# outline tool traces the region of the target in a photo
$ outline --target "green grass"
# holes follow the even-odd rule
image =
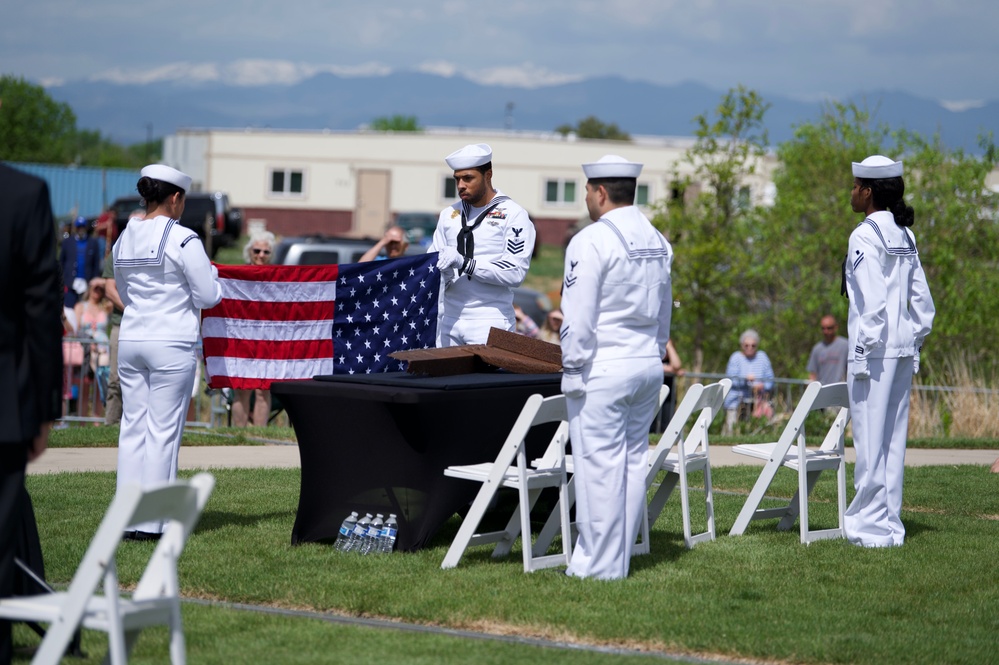
[[[251,426],[244,428],[227,427],[210,429],[186,429],[183,435],[182,446],[256,445],[264,445],[269,442],[293,442],[297,441],[294,431],[291,427],[280,427],[276,426],[262,427]],[[48,445],[52,448],[70,448],[117,447],[119,432],[119,426],[96,426],[79,426],[69,427],[51,432]]]
[[[566,578],[558,569],[524,575],[517,545],[508,559],[491,560],[488,548],[473,548],[454,571],[438,568],[459,523],[455,516],[423,551],[370,557],[335,553],[326,545],[289,545],[299,488],[298,470],[217,470],[217,488],[181,562],[181,583],[186,596],[355,616],[389,618],[420,624],[658,651],[809,663],[994,663],[999,616],[999,478],[982,466],[907,468],[904,517],[909,532],[904,548],[865,551],[839,540],[800,545],[797,532],[776,532],[773,521],[753,523],[744,537],[725,536],[759,470],[748,466],[714,469],[719,540],[686,551],[681,544],[678,497],[673,497],[652,532],[652,554],[634,559],[630,578],[611,583]],[[333,648],[343,662],[464,662],[505,663],[573,658],[573,662],[602,662],[615,656],[331,624],[313,619],[260,615],[222,607],[184,606],[190,662],[311,662],[333,660]],[[114,492],[114,473],[31,475],[27,481],[35,501],[49,581],[67,583]],[[836,520],[832,476],[817,483],[812,526],[832,526]],[[130,542],[121,551],[118,570],[124,582],[134,584],[140,571],[139,554],[148,554],[151,544]],[[150,662],[166,658],[165,633],[153,633],[138,643]],[[793,473],[781,472],[769,496],[791,496],[795,483]],[[100,635],[88,636],[94,658],[104,653]],[[29,646],[38,640],[19,628],[16,643]]]

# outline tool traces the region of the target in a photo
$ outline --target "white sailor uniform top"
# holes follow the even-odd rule
[[[213,307],[222,300],[222,292],[216,269],[212,266],[196,233],[165,216],[158,216],[152,219],[132,218],[113,248],[115,280],[122,301],[125,306],[119,336],[120,341],[172,341],[197,342],[200,335],[199,310]]]
[[[919,258],[914,236],[909,230],[896,224],[893,215],[887,211],[877,211],[861,222],[851,234],[845,266],[845,281],[849,301],[848,334],[854,357],[881,358],[911,357],[918,353],[931,329],[935,308]]]
[[[595,223],[586,227],[574,237],[567,248],[562,298],[563,322],[560,332],[564,373],[581,372],[584,364],[602,361],[648,357],[659,359],[664,357],[671,324],[672,298],[670,274],[673,256],[670,244],[634,205],[611,210]]]
[[[441,306],[441,318],[453,318],[484,319],[502,317],[513,318],[513,288],[521,285],[527,274],[534,249],[536,236],[534,226],[525,210],[510,198],[498,191],[483,211],[482,220],[468,218],[470,207],[462,201],[458,201],[441,212],[429,252],[435,252],[447,247],[459,247],[458,241],[464,213],[466,228],[473,228],[474,252],[461,270],[442,275],[443,280],[454,280],[444,291]]]

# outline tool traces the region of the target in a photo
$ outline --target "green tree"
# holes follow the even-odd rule
[[[757,305],[742,318],[741,325],[759,330],[778,376],[805,378],[808,355],[818,336],[818,321],[825,314],[833,314],[840,323],[840,333],[846,335],[847,300],[841,296],[842,266],[850,233],[860,220],[850,211],[849,192],[852,185],[851,163],[872,154],[897,154],[883,146],[889,139],[889,130],[883,126],[872,127],[869,113],[853,105],[831,104],[825,107],[818,121],[797,126],[793,138],[777,148],[779,165],[772,177],[777,191],[775,205],[768,210],[761,210],[753,236],[754,259],[751,272]]]
[[[73,142],[76,131],[76,118],[71,108],[66,104],[57,102],[50,97],[41,86],[32,84],[19,77],[5,75],[0,78],[0,158],[10,161],[57,163],[67,163],[74,159]]]
[[[669,239],[676,254],[672,276],[674,297],[681,305],[674,314],[671,333],[678,348],[693,352],[693,371],[722,371],[738,334],[737,326],[752,303],[753,289],[748,277],[752,258],[751,245],[754,211],[738,204],[738,192],[743,178],[754,173],[758,161],[766,152],[767,135],[763,127],[763,117],[769,107],[756,92],[739,87],[726,94],[712,116],[702,115],[696,118],[696,142],[681,162],[689,166],[688,175],[681,176],[678,168],[674,174],[674,188],[679,196],[657,204],[653,222]]]
[[[924,381],[932,381],[933,370],[960,353],[987,376],[992,376],[999,367],[990,343],[997,331],[994,318],[999,290],[999,198],[985,186],[985,179],[999,160],[999,153],[989,138],[983,140],[984,156],[973,156],[947,149],[938,138],[929,139],[872,122],[870,113],[853,105],[830,104],[817,121],[796,127],[794,138],[778,147],[779,166],[773,178],[778,192],[774,206],[760,215],[753,239],[754,257],[752,280],[756,287],[755,304],[740,322],[764,332],[777,375],[804,378],[809,350],[818,338],[817,327],[820,316],[831,312],[840,322],[841,333],[845,335],[848,302],[841,292],[842,266],[850,233],[861,220],[850,208],[851,162],[880,153],[905,160],[906,200],[915,208],[918,249],[937,307],[937,319],[924,351],[921,375]]]
[[[373,120],[370,125],[370,129],[377,131],[414,132],[421,132],[422,128],[419,124],[416,116],[407,116],[398,114],[388,117],[378,117]]]
[[[961,151],[949,151],[936,136],[930,140],[909,132],[900,132],[897,136],[905,164],[906,199],[915,210],[915,231],[920,256],[937,310],[932,332],[924,346],[921,376],[931,382],[934,372],[942,370],[947,361],[961,359],[988,381],[999,373],[999,361],[994,348],[997,330],[996,313],[999,309],[999,196],[986,186],[986,178],[999,162],[999,153],[990,136],[981,138],[983,155],[969,155]]]
[[[561,125],[554,130],[564,136],[574,132],[578,138],[613,140],[630,142],[631,138],[629,134],[623,131],[614,123],[606,124],[594,116],[588,116],[578,122],[575,127],[567,124]]]

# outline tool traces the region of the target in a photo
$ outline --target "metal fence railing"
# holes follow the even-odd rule
[[[104,424],[105,408],[110,371],[108,342],[106,338],[96,338],[83,335],[63,336],[63,354],[64,368],[62,392],[62,424],[85,423]],[[218,418],[216,411],[227,412],[224,401],[219,391],[206,391],[200,362],[195,379],[192,385],[192,398],[185,427],[212,427],[226,425],[226,420]]]

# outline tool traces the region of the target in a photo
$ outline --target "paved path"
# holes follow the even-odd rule
[[[194,446],[181,448],[179,463],[181,469],[220,468],[256,468],[260,467],[297,468],[301,465],[297,444],[285,445],[235,446]],[[54,448],[49,450],[37,461],[29,465],[28,474],[56,473],[75,471],[115,471],[117,462],[117,448]],[[990,466],[999,458],[999,450],[965,450],[909,449],[906,456],[906,466],[942,465],[962,465],[966,464]],[[730,446],[711,446],[711,466],[727,466],[744,464],[762,465],[763,461],[732,453]],[[847,447],[847,462],[854,462],[854,450]]]

